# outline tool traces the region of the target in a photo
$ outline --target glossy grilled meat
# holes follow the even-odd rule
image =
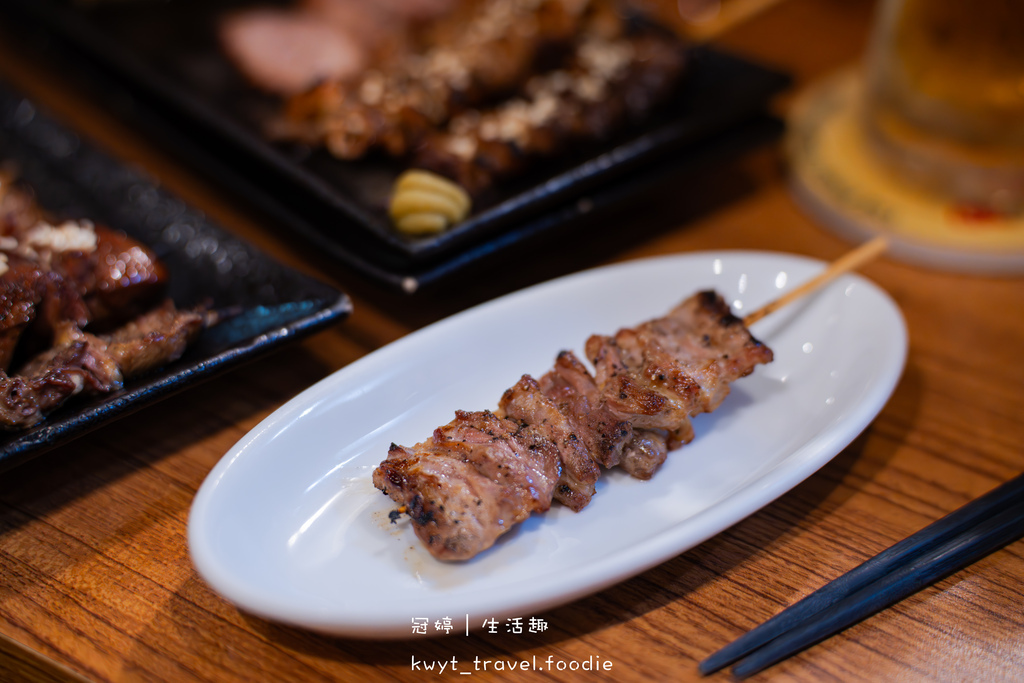
[[[160,306],[169,272],[148,247],[117,231],[83,220],[51,225],[29,191],[9,174],[0,173],[0,429],[21,429],[35,425],[68,398],[79,393],[104,393],[120,388],[123,380],[178,358],[186,346],[210,320],[204,311],[177,311],[169,302]]]
[[[0,426],[9,429],[22,429],[37,425],[50,412],[70,397],[80,393],[96,395],[121,389],[124,380],[141,374],[179,358],[187,346],[208,323],[208,314],[196,311],[178,311],[169,301],[108,335],[97,336],[82,331],[71,321],[60,322],[55,333],[52,347],[34,357],[19,368],[18,375],[10,376],[0,370]]]
[[[663,317],[605,336],[593,335],[585,346],[595,368],[593,376],[571,351],[560,352],[553,368],[538,380],[525,375],[501,396],[497,413],[457,413],[454,421],[436,430],[430,439],[411,448],[393,445],[373,476],[374,484],[407,511],[416,533],[435,557],[448,560],[468,559],[491,546],[499,536],[534,512],[544,512],[555,499],[578,512],[590,502],[602,468],[620,467],[636,478],[649,479],[673,449],[693,439],[692,416],[716,409],[729,392],[729,384],[773,359],[771,350],[755,339],[718,294],[706,290],[690,297]]]
[[[8,370],[13,362],[20,345],[23,356],[32,354],[50,345],[54,337],[55,331],[61,321],[70,320],[81,326],[88,322],[88,310],[77,288],[73,284],[56,273],[44,270],[36,263],[15,255],[8,255],[7,271],[0,275],[0,370]]]
[[[52,259],[52,267],[62,278],[75,284],[88,310],[88,323],[95,328],[108,328],[124,323],[160,302],[166,288],[169,274],[167,269],[150,248],[124,234],[101,225],[95,225],[96,248],[88,252],[66,252]]]

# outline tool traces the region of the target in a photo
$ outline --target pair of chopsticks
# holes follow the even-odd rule
[[[707,675],[736,662],[731,673],[740,678],[752,675],[838,632],[1024,536],[1024,478],[1022,474],[928,526],[806,597],[699,663],[700,673]]]

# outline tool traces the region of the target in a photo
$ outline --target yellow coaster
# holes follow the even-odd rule
[[[790,117],[787,144],[794,196],[804,209],[823,225],[856,242],[882,233],[889,237],[891,245],[889,255],[932,267],[982,274],[1015,274],[1024,272],[1024,216],[1005,216],[958,206],[904,183],[872,155],[859,122],[863,85],[859,70],[844,72],[810,89],[795,104]]]

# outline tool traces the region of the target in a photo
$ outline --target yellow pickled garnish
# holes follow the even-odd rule
[[[447,179],[424,170],[410,170],[402,174],[396,182],[389,206],[389,214],[395,227],[403,233],[416,235],[435,234],[462,221],[468,215],[471,204],[469,196],[461,187]]]
[[[449,220],[443,214],[426,212],[424,213],[414,213],[403,216],[395,221],[396,228],[403,233],[416,235],[433,234],[439,233],[449,226]]]

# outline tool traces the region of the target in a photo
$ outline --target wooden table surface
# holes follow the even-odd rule
[[[851,246],[821,229],[798,210],[788,192],[780,149],[763,149],[693,181],[670,196],[594,222],[603,239],[557,248],[462,279],[416,299],[387,292],[322,259],[160,147],[115,118],[47,54],[0,43],[0,75],[116,156],[147,169],[173,191],[224,226],[292,265],[336,284],[352,295],[356,312],[338,326],[98,430],[0,477],[0,679],[226,681],[429,680],[434,674],[412,670],[411,660],[587,659],[595,655],[613,664],[611,672],[516,674],[524,680],[695,680],[697,661],[820,585],[1024,469],[1024,282],[1018,278],[987,278],[931,271],[883,258],[862,269],[902,307],[910,332],[909,360],[893,397],[873,424],[832,462],[772,504],[698,547],[619,585],[543,614],[547,632],[371,642],[331,638],[253,618],[220,598],[196,575],[186,548],[186,523],[193,494],[220,457],[262,419],[311,383],[417,328],[503,292],[592,265],[660,254],[723,248],[769,249],[833,260]],[[1024,679],[1024,545],[1018,542],[754,679],[763,680],[991,681]],[[792,72],[795,93],[811,81],[857,59],[864,47],[872,4],[842,0],[787,0],[721,37],[726,46]]]

